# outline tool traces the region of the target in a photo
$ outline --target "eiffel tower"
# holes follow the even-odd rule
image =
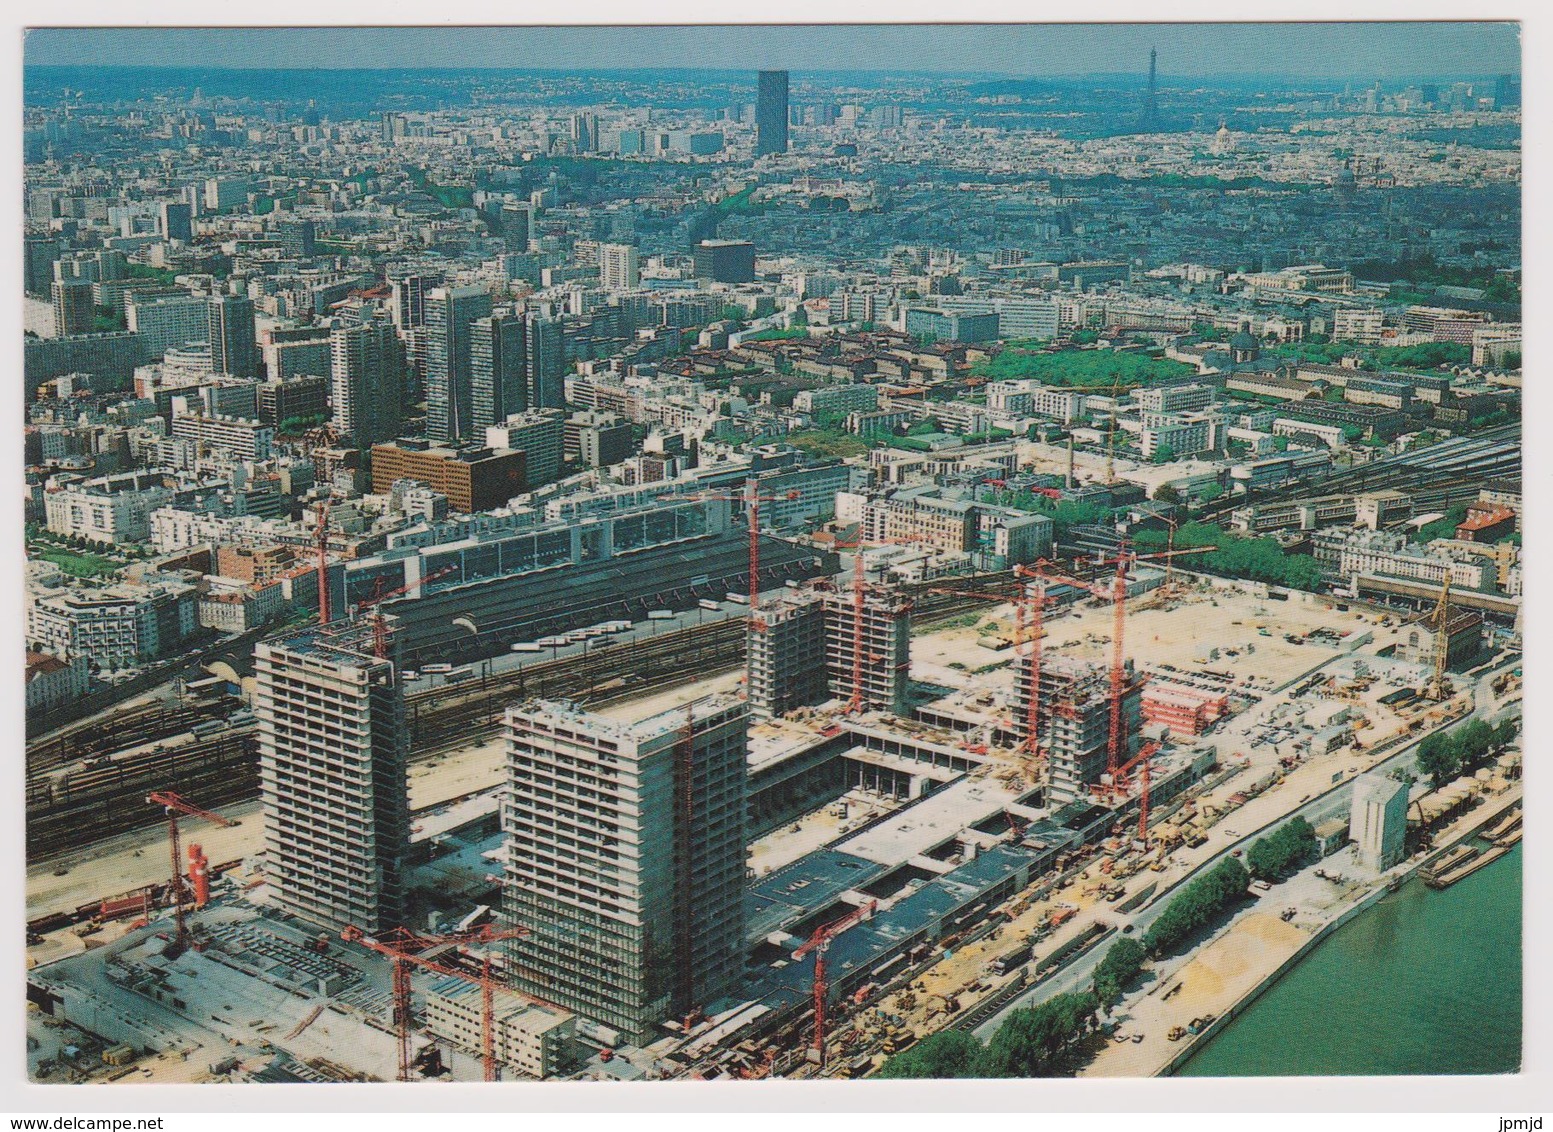
[[[1158,132],[1161,128],[1157,102],[1157,51],[1151,47],[1150,55],[1148,85],[1138,122],[1139,132]]]

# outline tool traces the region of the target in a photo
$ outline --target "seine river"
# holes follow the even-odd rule
[[[1522,999],[1521,950],[1521,850],[1519,845],[1506,856],[1447,889],[1433,892],[1416,879],[1330,936],[1183,1067],[1181,1076],[1428,1074],[1487,1074],[1516,1072],[1521,1058]]]

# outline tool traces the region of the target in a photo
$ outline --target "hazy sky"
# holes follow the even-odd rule
[[[1519,72],[1519,29],[1510,23],[1331,23],[1327,24],[1174,24],[895,26],[436,28],[107,29],[38,29],[27,35],[27,64],[244,67],[471,67],[558,68],[698,67],[815,70],[972,71],[1030,75],[1144,71],[1150,46],[1158,47],[1161,75],[1270,74],[1349,78]]]

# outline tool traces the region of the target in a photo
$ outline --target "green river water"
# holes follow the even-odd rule
[[[1415,879],[1332,934],[1181,1068],[1180,1076],[1236,1076],[1511,1073],[1520,1065],[1522,1017],[1521,934],[1522,849],[1518,846],[1506,856],[1445,890],[1432,891]]]

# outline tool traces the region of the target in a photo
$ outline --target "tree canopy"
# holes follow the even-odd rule
[[[877,1075],[882,1079],[962,1078],[975,1076],[978,1062],[984,1051],[982,1044],[972,1033],[956,1030],[945,1030],[927,1036],[910,1048],[888,1059]]]
[[[1167,954],[1205,925],[1211,922],[1226,908],[1245,894],[1250,878],[1245,868],[1236,858],[1228,857],[1206,874],[1193,881],[1177,894],[1145,933],[1143,943],[1148,952],[1157,956]]]
[[[1134,938],[1123,936],[1113,945],[1096,968],[1093,985],[1095,994],[1101,1004],[1108,1006],[1118,1000],[1128,985],[1141,969],[1147,955],[1145,948]]]
[[[1304,817],[1296,816],[1273,833],[1258,839],[1247,853],[1246,859],[1250,874],[1258,880],[1277,881],[1304,862],[1315,852],[1317,843],[1314,829]]]
[[[1049,385],[1108,389],[1115,384],[1127,389],[1159,381],[1190,376],[1196,372],[1193,366],[1175,360],[1136,351],[1118,353],[1106,350],[1066,350],[1050,353],[1006,348],[994,358],[977,364],[971,370],[972,375],[997,380],[1033,378]]]

